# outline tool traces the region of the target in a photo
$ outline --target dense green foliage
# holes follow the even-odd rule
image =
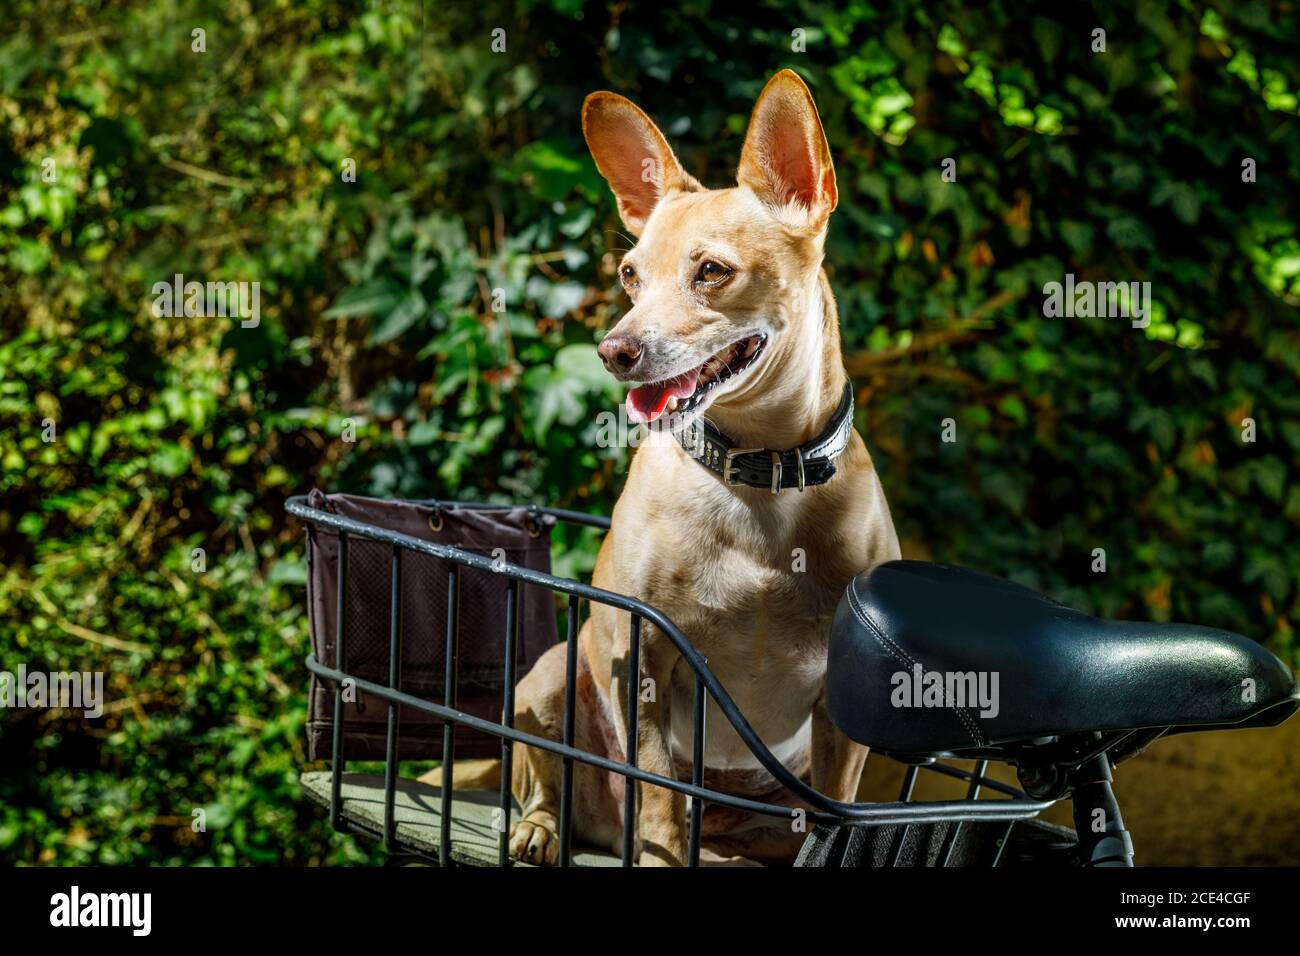
[[[297,795],[305,696],[301,531],[283,516],[283,498],[313,485],[380,495],[513,499],[607,511],[626,466],[626,450],[596,448],[596,415],[621,397],[595,361],[593,344],[625,306],[612,267],[627,240],[581,140],[577,113],[586,92],[607,87],[634,97],[662,124],[687,168],[709,185],[729,185],[752,102],[768,75],[788,65],[813,86],[835,156],[841,197],[826,254],[859,396],[859,426],[874,452],[907,552],[1008,574],[1100,614],[1193,620],[1238,629],[1292,655],[1300,580],[1300,214],[1300,14],[1293,3],[1155,2],[1044,7],[1025,4],[767,2],[745,5],[550,2],[416,3],[21,0],[0,48],[0,667],[106,670],[111,703],[102,720],[25,710],[0,716],[0,858],[34,862],[301,862],[368,858],[374,851],[334,836]],[[1099,281],[1150,281],[1157,311],[1144,331],[1121,319],[1043,318],[1043,285],[1067,274]],[[261,323],[153,316],[151,287],[173,277],[261,282]],[[596,542],[566,541],[557,568],[585,574]],[[1107,573],[1093,573],[1093,548],[1106,549]],[[206,833],[190,829],[193,809],[206,809]],[[1244,418],[1256,421],[1256,442],[1242,442]],[[939,440],[950,417],[959,441]]]

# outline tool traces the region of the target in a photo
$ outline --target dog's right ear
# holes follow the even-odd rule
[[[599,171],[614,192],[621,218],[631,233],[638,236],[658,201],[672,189],[699,189],[698,183],[684,172],[663,135],[647,115],[628,99],[610,92],[602,91],[589,94],[582,107],[582,126],[584,135]]]

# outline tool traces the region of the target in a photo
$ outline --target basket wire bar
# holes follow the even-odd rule
[[[550,507],[535,506],[527,506],[528,513],[532,515],[549,515],[564,523],[590,527],[607,531],[611,525],[611,520],[608,516],[596,515],[584,512]],[[412,503],[424,505],[436,509],[487,510],[500,509],[508,506],[498,503],[476,502],[468,502],[434,499],[411,499]],[[291,500],[306,500],[305,497],[299,496]]]
[[[706,701],[704,684],[697,672],[694,684],[692,785],[703,790],[703,780]],[[704,806],[703,800],[692,797],[690,801],[690,823],[688,847],[688,866],[697,867],[699,862],[702,817]]]
[[[513,729],[514,713],[514,695],[517,649],[519,595],[519,581],[512,580],[507,589],[505,649],[505,669],[502,725]],[[509,854],[509,826],[512,796],[513,770],[513,744],[502,737],[502,767],[498,824],[499,828],[498,848],[499,852],[499,865],[503,867],[511,865]]]
[[[449,710],[456,707],[456,684],[458,660],[459,568],[457,564],[450,564],[448,570],[444,700]],[[456,722],[445,721],[443,730],[442,773],[439,862],[442,867],[450,866],[450,856],[455,734]]]
[[[335,686],[330,812],[331,825],[338,831],[353,830],[342,817],[341,785],[347,762],[343,757],[342,685],[388,702],[390,726],[385,765],[384,839],[392,844],[395,834],[393,797],[399,724],[397,707],[406,707],[443,720],[440,865],[454,865],[450,855],[455,730],[459,725],[500,738],[502,745],[498,864],[510,866],[508,838],[512,804],[513,744],[520,743],[561,757],[560,865],[572,864],[573,762],[621,775],[625,778],[623,866],[633,865],[637,783],[659,786],[689,798],[688,865],[698,866],[704,805],[711,803],[771,817],[789,819],[791,807],[708,789],[703,782],[706,701],[709,697],[761,765],[777,782],[809,806],[806,818],[815,823],[853,826],[978,821],[1014,821],[1032,818],[1055,801],[1030,799],[1022,791],[985,777],[988,760],[980,760],[974,772],[935,762],[920,767],[968,781],[967,800],[913,802],[911,795],[919,765],[910,765],[900,800],[893,803],[855,803],[836,800],[812,788],[772,754],[686,636],[659,609],[624,594],[540,572],[469,551],[416,538],[311,507],[303,495],[288,499],[285,510],[308,523],[308,563],[314,561],[315,526],[325,527],[338,534],[336,656],[333,668],[310,653],[305,662],[312,675]],[[630,613],[626,716],[629,742],[622,762],[575,747],[575,707],[579,605],[581,598]],[[690,782],[639,768],[636,753],[642,622],[653,624],[694,671],[693,758]],[[515,679],[517,667],[520,585],[526,582],[568,596],[563,740],[555,741],[521,731],[514,726]],[[459,621],[458,570],[462,567],[494,572],[506,579],[506,634],[504,704],[500,723],[458,711],[455,692]],[[445,695],[441,704],[400,691],[399,663],[401,642],[399,590],[402,549],[448,561]],[[345,646],[349,536],[386,543],[394,547],[392,597],[394,655],[387,687],[348,673]],[[609,529],[609,518],[571,511],[533,506],[528,513],[598,529]],[[418,502],[436,508],[501,508],[500,504],[448,502],[426,499]],[[1009,799],[976,800],[982,786]]]
[[[343,755],[343,684],[341,680],[335,683],[334,704],[334,724],[332,738],[331,767],[340,769],[333,774],[331,781],[331,801],[330,812],[331,826],[338,829],[342,821],[341,810],[341,771],[346,770],[346,760]],[[337,577],[338,581],[335,661],[340,674],[346,670],[345,638],[346,634],[346,578],[348,567],[348,537],[346,532],[340,528],[338,539]]]
[[[566,613],[566,688],[563,717],[562,740],[565,745],[570,747],[574,746],[575,730],[575,718],[579,601],[577,595],[569,595]],[[572,758],[563,757],[562,764],[560,822],[560,846],[559,863],[563,868],[571,865],[571,839],[572,793],[574,763]]]
[[[1003,833],[1002,838],[998,841],[997,848],[994,858],[991,865],[996,868],[1000,865],[1002,857],[1010,841],[1010,837],[1013,823],[1008,823]]]
[[[394,810],[397,774],[396,747],[398,728],[398,713],[396,704],[389,700],[387,710],[387,729],[385,759],[385,809],[383,842],[386,850],[393,852],[395,839]],[[400,684],[401,640],[401,547],[394,544],[392,553],[390,614],[389,687],[396,689]]]
[[[946,835],[939,854],[939,866],[946,867],[950,859],[958,837],[963,826],[963,822],[959,821],[953,824]],[[981,789],[981,783],[988,766],[988,759],[980,759],[976,764],[968,786],[966,798],[970,800],[978,799]]]
[[[626,712],[627,741],[626,758],[630,766],[637,766],[638,734],[638,706],[640,674],[641,618],[633,613],[630,624]],[[632,780],[624,778],[624,815],[622,861],[623,867],[630,867],[633,863],[636,823],[636,786]]]
[[[895,834],[886,866],[895,868],[901,855],[908,831],[908,825],[904,824]],[[919,769],[916,765],[912,765],[907,768],[902,785],[899,798],[900,802],[911,802]]]
[[[308,671],[330,682],[351,681],[358,691],[447,720],[453,720],[469,728],[582,762],[591,766],[735,809],[788,819],[791,808],[725,793],[665,776],[493,722],[347,674],[319,662],[313,653],[305,659]],[[849,808],[849,813],[815,810],[806,815],[813,822],[855,826],[938,822],[952,819],[1012,821],[1032,818],[1055,802],[1024,799],[970,802],[952,801],[836,804]]]

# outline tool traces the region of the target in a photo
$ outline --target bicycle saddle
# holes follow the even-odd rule
[[[919,561],[893,561],[857,576],[845,591],[832,625],[827,674],[827,704],[832,721],[851,738],[889,755],[922,756],[980,750],[1067,734],[1146,728],[1171,728],[1171,732],[1279,724],[1300,706],[1300,694],[1291,670],[1257,643],[1235,633],[1194,625],[1102,620],[1063,605],[1025,586],[968,569]]]

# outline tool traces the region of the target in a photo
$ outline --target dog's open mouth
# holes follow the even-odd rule
[[[665,381],[643,384],[630,391],[626,402],[629,417],[634,423],[647,424],[655,421],[666,412],[673,415],[684,416],[700,406],[711,392],[741,373],[755,362],[764,349],[767,337],[763,334],[754,334],[726,347],[699,366]]]

